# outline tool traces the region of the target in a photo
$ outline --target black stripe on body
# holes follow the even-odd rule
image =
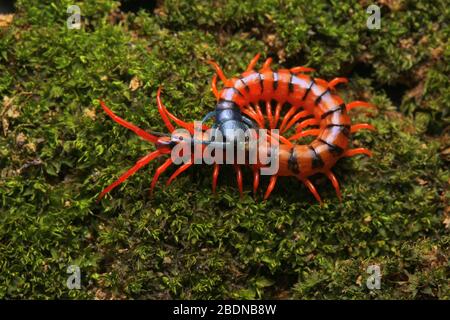
[[[229,109],[235,109],[240,110],[239,106],[233,101],[230,100],[220,99],[218,103],[217,104],[216,109],[220,110]]]
[[[298,174],[300,173],[299,166],[297,160],[297,158],[295,152],[295,148],[292,148],[290,151],[290,155],[288,161],[288,167],[293,173]]]
[[[312,167],[313,169],[322,168],[324,165],[324,163],[322,159],[318,153],[316,151],[313,146],[309,145],[309,147],[312,151],[313,152]]]
[[[340,147],[338,146],[328,142],[322,139],[318,139],[318,141],[319,141],[327,145],[328,145],[329,148],[331,153],[338,156],[342,154],[345,151]]]
[[[258,75],[260,82],[261,94],[262,94],[264,89],[263,78],[261,73],[258,73]]]
[[[306,100],[307,96],[309,93],[312,87],[315,83],[314,79],[311,79],[311,83],[309,87],[306,90],[304,95],[301,100],[304,101]]]
[[[243,83],[246,91],[249,92],[250,92],[250,89],[248,85],[244,80],[244,78],[240,78],[239,80]]]
[[[230,89],[234,91],[242,97],[244,96],[242,94],[237,88],[233,87],[224,87],[224,91],[226,89]]]
[[[343,134],[348,138],[350,137],[350,125],[338,124],[329,124],[328,123],[327,128],[338,127],[340,127]]]
[[[276,91],[278,86],[278,83],[279,79],[278,74],[277,72],[273,72],[273,90]]]
[[[325,112],[321,115],[321,119],[324,119],[331,114],[337,111],[341,111],[341,112],[345,110],[345,104],[342,104],[340,105],[334,109],[330,110],[329,110]]]
[[[319,95],[316,99],[314,103],[315,103],[316,106],[321,100],[324,95],[330,92],[331,91],[327,88],[326,90]]]

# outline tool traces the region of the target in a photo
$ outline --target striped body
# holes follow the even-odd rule
[[[295,74],[286,69],[281,69],[276,72],[269,69],[258,72],[253,71],[245,72],[242,77],[229,79],[219,94],[216,112],[223,112],[224,110],[243,111],[250,105],[262,102],[275,102],[304,109],[318,121],[321,132],[315,140],[308,145],[295,145],[291,147],[284,144],[280,144],[279,165],[280,165],[278,175],[283,176],[297,176],[302,179],[320,172],[324,172],[330,169],[348,148],[350,135],[350,118],[347,114],[344,102],[340,97],[334,94],[326,87],[318,83],[312,78],[304,74]]]
[[[322,199],[313,184],[308,178],[317,173],[323,173],[331,182],[340,200],[341,198],[339,184],[331,169],[339,158],[363,154],[371,156],[370,150],[363,148],[349,149],[350,134],[362,129],[374,130],[374,127],[366,123],[352,124],[347,112],[356,107],[374,107],[368,103],[361,101],[354,101],[347,104],[338,96],[333,93],[336,84],[348,82],[346,78],[336,78],[328,82],[324,80],[310,77],[302,72],[309,72],[314,70],[307,67],[297,67],[272,71],[270,67],[272,59],[268,58],[259,72],[253,71],[260,54],[256,54],[240,78],[227,79],[217,63],[210,61],[218,73],[213,77],[212,90],[218,101],[215,110],[209,113],[203,118],[203,122],[215,116],[214,128],[222,133],[227,141],[239,141],[239,132],[254,127],[265,128],[267,121],[269,129],[280,128],[279,138],[278,171],[271,176],[264,198],[268,198],[275,186],[278,176],[294,176],[301,180],[320,203]],[[126,180],[133,174],[155,159],[170,154],[174,147],[180,144],[193,143],[194,139],[187,143],[184,137],[156,132],[147,132],[114,114],[101,100],[101,107],[111,119],[155,145],[156,149],[136,162],[136,164],[100,193],[99,199]],[[172,122],[188,131],[192,137],[195,132],[195,124],[182,121],[168,111],[161,100],[159,87],[156,97],[158,110],[165,125],[171,134],[176,130]],[[161,174],[174,164],[172,157],[168,157],[157,169],[150,185],[151,193]],[[168,180],[167,185],[194,164],[195,160],[193,156],[175,170]],[[259,185],[261,164],[251,164],[253,172],[253,191],[255,195]],[[234,166],[240,194],[243,195],[243,176],[240,166],[237,162]],[[215,193],[221,164],[214,162],[212,189]],[[291,142],[306,136],[316,136],[315,140],[307,145],[295,144]],[[217,142],[214,136],[207,135],[201,142],[203,147]],[[282,135],[297,124],[296,133],[289,137]],[[220,93],[217,88],[217,75],[224,85]],[[271,150],[262,150],[263,146],[259,145],[258,154],[270,154]],[[259,107],[261,103],[265,109],[265,116]],[[309,126],[318,126],[314,129],[302,130]],[[202,130],[209,129],[205,124]]]

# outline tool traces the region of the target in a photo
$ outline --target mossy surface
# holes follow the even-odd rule
[[[0,30],[0,96],[3,100],[0,146],[0,298],[165,298],[236,298],[314,299],[427,298],[449,299],[449,167],[450,47],[449,8],[441,1],[381,1],[381,30],[369,30],[366,26],[368,1],[214,1],[160,1],[151,11],[121,12],[120,2],[107,0],[78,2],[83,17],[81,29],[67,30],[67,8],[73,1],[20,1],[12,24]],[[211,167],[198,166],[166,188],[164,176],[151,199],[148,195],[150,178],[161,161],[150,164],[96,205],[97,194],[142,156],[154,148],[108,118],[97,105],[101,96],[117,114],[143,128],[164,131],[154,100],[157,87],[163,85],[163,101],[174,114],[188,121],[199,120],[215,106],[210,86],[213,71],[206,61],[214,58],[229,76],[239,74],[257,52],[274,58],[274,67],[310,66],[316,69],[316,76],[329,80],[336,76],[348,76],[350,83],[338,90],[347,101],[359,99],[373,102],[379,110],[370,114],[354,111],[354,119],[376,125],[377,133],[361,131],[354,136],[353,146],[371,148],[374,158],[356,157],[339,161],[334,171],[341,183],[344,202],[339,203],[329,182],[321,176],[313,179],[325,202],[321,208],[302,184],[290,178],[281,179],[268,202],[261,202],[262,195],[252,197],[249,171],[245,173],[245,196],[240,200],[232,169],[222,172],[217,196],[211,195]],[[68,265],[79,265],[82,275],[82,289],[70,291],[66,286]],[[368,265],[381,266],[381,290],[369,290],[366,285]]]

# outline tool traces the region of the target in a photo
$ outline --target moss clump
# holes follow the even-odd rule
[[[0,93],[3,100],[0,154],[2,205],[0,211],[0,298],[239,298],[449,298],[448,265],[448,149],[449,65],[449,10],[439,1],[392,1],[382,7],[382,30],[366,29],[365,1],[334,4],[324,0],[307,7],[300,1],[285,1],[281,5],[268,1],[249,2],[165,1],[152,12],[122,13],[118,1],[86,1],[80,4],[83,19],[81,30],[68,30],[66,25],[68,1],[31,3],[19,0],[13,23],[0,31]],[[348,76],[352,83],[340,92],[346,99],[372,100],[380,109],[371,115],[354,113],[356,121],[367,121],[379,128],[377,133],[362,132],[355,135],[354,146],[367,146],[375,152],[372,159],[357,158],[340,161],[335,171],[342,185],[344,201],[339,204],[328,181],[319,177],[314,180],[326,203],[321,208],[295,179],[282,179],[268,202],[253,199],[249,191],[240,201],[232,172],[223,172],[217,197],[210,193],[210,168],[199,166],[167,188],[156,188],[154,198],[148,199],[149,180],[158,163],[136,174],[98,205],[94,201],[100,191],[140,157],[154,148],[114,123],[99,110],[97,99],[102,96],[119,115],[144,128],[164,130],[154,103],[158,85],[164,85],[163,99],[170,110],[185,120],[199,119],[215,105],[209,88],[212,71],[205,61],[214,57],[229,75],[240,73],[257,51],[288,67],[302,64],[314,67],[320,77]],[[381,291],[366,288],[367,265],[379,264],[382,272]],[[66,289],[67,267],[74,263],[82,270],[82,290]],[[248,175],[246,190],[251,190]]]

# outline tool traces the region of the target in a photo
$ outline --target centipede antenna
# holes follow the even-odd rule
[[[147,130],[149,133],[155,136],[160,137],[170,137],[170,134],[156,131],[151,130]]]
[[[97,200],[97,202],[113,189],[122,183],[135,173],[154,159],[160,156],[162,154],[157,150],[156,150],[137,161],[134,166],[121,175],[117,180],[102,191],[99,196]]]

